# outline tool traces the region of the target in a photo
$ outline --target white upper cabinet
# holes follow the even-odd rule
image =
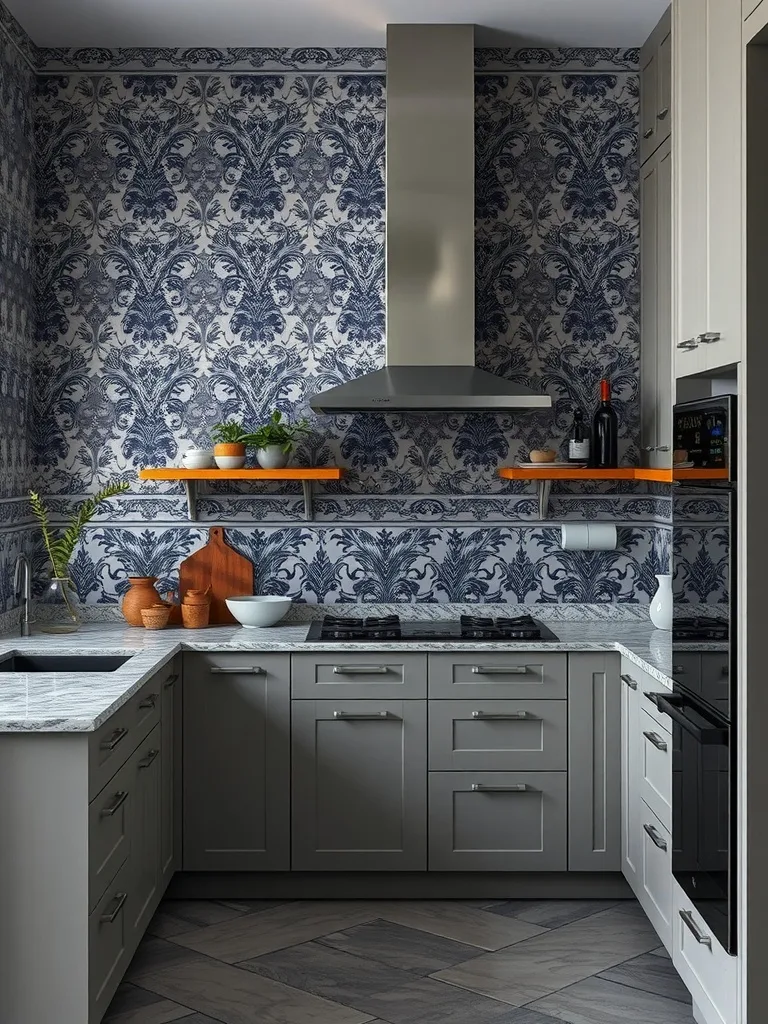
[[[742,0],[675,0],[673,7],[673,102],[675,125],[673,138],[675,255],[675,298],[674,325],[675,367],[677,377],[715,369],[740,361],[742,352],[744,295],[743,267],[742,46],[741,38]]]
[[[671,93],[671,13],[668,9],[641,50],[640,61],[642,84],[640,99],[640,163],[644,164],[648,157],[670,136],[672,118]]]

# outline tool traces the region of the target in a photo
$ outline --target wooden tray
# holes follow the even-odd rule
[[[253,565],[251,561],[237,552],[225,542],[223,527],[210,527],[207,544],[182,562],[180,568],[180,596],[182,600],[187,590],[192,589],[204,590],[210,586],[211,603],[209,624],[229,624],[237,622],[224,603],[228,597],[253,595]],[[180,611],[175,609],[174,620],[180,622]]]

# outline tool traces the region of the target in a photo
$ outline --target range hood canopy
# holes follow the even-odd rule
[[[386,192],[386,367],[314,396],[309,403],[316,412],[427,410],[491,410],[551,407],[551,398],[474,366],[475,332],[474,25],[389,25],[387,35]]]

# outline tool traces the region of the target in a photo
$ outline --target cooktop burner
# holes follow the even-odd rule
[[[729,637],[729,626],[727,620],[710,617],[694,617],[690,618],[673,618],[673,642],[727,642]]]
[[[542,623],[529,616],[495,618],[463,614],[459,620],[402,620],[396,615],[363,618],[327,615],[321,620],[316,620],[311,623],[306,639],[310,641],[407,641],[519,641],[532,640],[557,642],[558,637]]]

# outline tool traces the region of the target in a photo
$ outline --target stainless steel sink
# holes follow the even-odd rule
[[[43,673],[57,672],[90,673],[113,672],[129,661],[131,656],[45,655],[29,655],[15,654],[0,660],[0,673],[7,672]]]

